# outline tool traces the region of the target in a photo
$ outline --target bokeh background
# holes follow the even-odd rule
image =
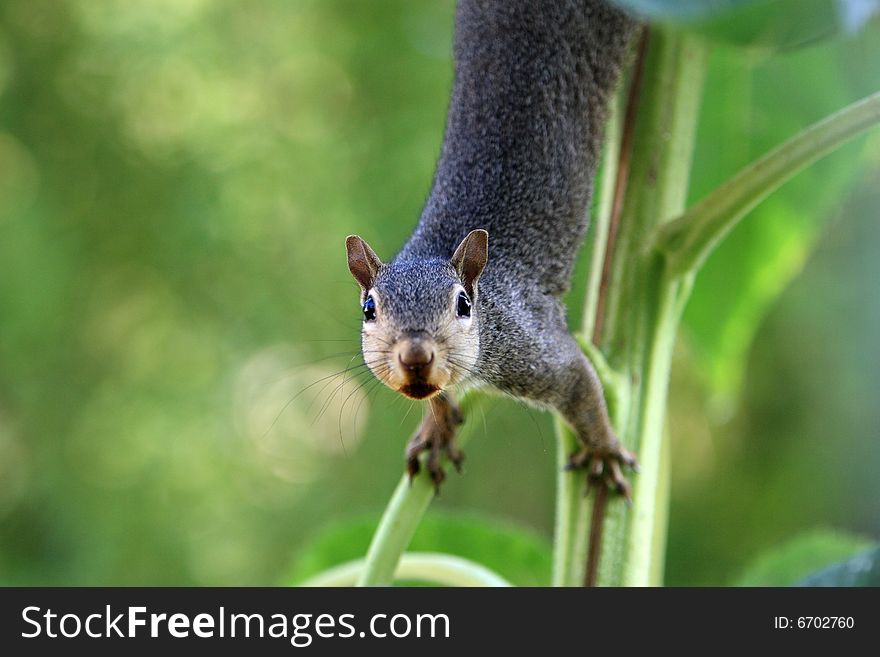
[[[356,361],[359,300],[344,259],[343,236],[360,232],[382,256],[392,256],[416,222],[439,149],[451,76],[452,0],[253,0],[4,0],[0,5],[0,583],[33,585],[279,584],[316,565],[358,555],[401,473],[403,447],[421,411],[362,377],[332,377]],[[798,541],[869,541],[880,537],[880,134],[874,131],[801,174],[744,221],[699,278],[676,354],[669,423],[675,453],[666,581],[672,584],[729,584],[746,581],[763,554]],[[876,31],[771,56],[723,46],[713,52],[698,140],[691,198],[698,198],[747,162],[814,120],[880,88],[880,42]],[[539,571],[553,525],[554,442],[549,417],[499,400],[472,419],[466,474],[451,477],[428,517],[450,522],[437,541],[481,542],[497,556],[506,549],[492,527],[519,527]]]

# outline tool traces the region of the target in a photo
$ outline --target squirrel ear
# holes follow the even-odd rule
[[[488,255],[488,232],[482,229],[477,229],[472,231],[464,238],[455,251],[450,262],[459,274],[466,291],[472,299],[477,281],[487,263]]]
[[[356,235],[351,235],[346,238],[346,244],[349,270],[364,291],[372,288],[382,262],[371,248],[363,239]]]

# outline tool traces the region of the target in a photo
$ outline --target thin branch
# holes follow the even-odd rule
[[[655,247],[667,256],[669,272],[673,277],[681,277],[698,270],[707,257],[737,223],[762,200],[801,170],[867,129],[880,123],[880,91],[847,107],[814,124],[739,172],[676,219],[664,225],[655,235]]]
[[[401,555],[410,542],[419,522],[434,496],[434,488],[425,472],[410,481],[408,475],[404,474],[385,510],[372,540],[357,582],[357,586],[390,586]]]
[[[357,581],[358,586],[386,586],[391,584],[401,556],[408,545],[423,515],[436,493],[428,473],[424,470],[410,482],[408,475],[404,474],[387,506],[369,547],[364,566]],[[470,390],[461,397],[460,406],[465,416],[473,410],[479,393]],[[465,434],[459,436],[459,447],[464,443]]]

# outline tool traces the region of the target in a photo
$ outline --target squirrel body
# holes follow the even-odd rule
[[[634,465],[634,458],[621,448],[611,428],[598,376],[567,329],[561,295],[568,291],[575,255],[584,237],[608,104],[637,26],[631,18],[600,0],[459,0],[455,26],[455,76],[444,141],[432,188],[416,229],[397,256],[385,265],[357,235],[347,239],[349,267],[361,287],[364,311],[363,356],[373,372],[389,386],[413,398],[430,400],[431,409],[406,452],[410,474],[418,473],[420,452],[429,451],[428,468],[437,485],[444,478],[439,456],[445,452],[457,466],[462,458],[452,440],[460,419],[449,388],[464,385],[484,386],[557,410],[575,430],[584,447],[571,461],[628,495],[620,464]]]

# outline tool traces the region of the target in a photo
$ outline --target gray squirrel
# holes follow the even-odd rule
[[[419,473],[421,452],[428,452],[426,467],[437,488],[444,479],[443,454],[459,469],[463,456],[453,438],[463,419],[450,388],[484,387],[555,410],[573,427],[583,447],[570,457],[569,467],[586,469],[589,478],[629,497],[630,488],[620,466],[636,466],[635,456],[623,449],[611,426],[600,381],[567,327],[561,296],[568,290],[574,258],[584,236],[608,105],[637,27],[636,22],[602,0],[459,0],[455,23],[455,75],[444,141],[430,195],[413,235],[393,261],[384,264],[364,240],[352,234],[346,241],[349,269],[360,286],[363,315],[362,350],[365,362],[382,382],[412,399],[428,399],[429,407],[405,454],[410,477]]]

